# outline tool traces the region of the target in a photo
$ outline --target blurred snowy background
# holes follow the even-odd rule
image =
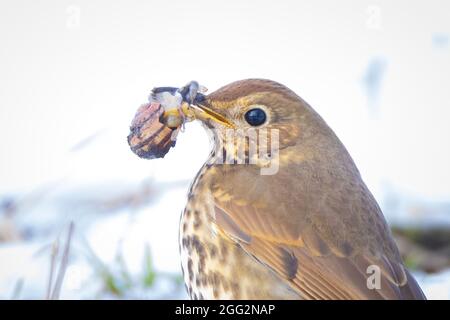
[[[143,0],[0,1],[0,299],[60,297],[64,299],[185,298],[178,255],[178,222],[189,183],[209,153],[209,140],[199,125],[191,122],[164,160],[147,161],[138,158],[129,150],[126,139],[129,124],[138,106],[145,102],[151,87],[165,85],[180,86],[195,78],[212,91],[232,81],[250,77],[268,78],[283,83],[298,93],[322,115],[346,145],[392,226],[406,263],[412,270],[429,298],[450,299],[450,87],[450,1],[293,1],[181,1]]]

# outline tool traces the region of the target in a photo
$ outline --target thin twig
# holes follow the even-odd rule
[[[47,286],[46,297],[47,301],[49,298],[50,300],[53,283],[53,279],[56,265],[56,260],[58,255],[59,249],[59,236],[54,242],[52,245],[51,251],[50,264],[50,269],[48,282]]]
[[[74,223],[70,221],[68,234],[60,266],[54,287],[54,288],[51,295],[51,299],[56,301],[59,297],[62,285],[64,278],[65,272],[67,268],[70,248],[72,236],[73,235]]]
[[[11,296],[11,300],[18,300],[23,288],[24,283],[24,279],[22,278],[20,278],[16,283],[14,287],[14,288],[13,292]]]

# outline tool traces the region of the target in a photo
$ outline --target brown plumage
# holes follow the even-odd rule
[[[196,114],[213,132],[217,146],[193,182],[186,209],[181,218],[180,231],[180,249],[187,288],[192,298],[269,299],[425,299],[423,293],[402,262],[388,226],[376,201],[364,183],[352,159],[341,142],[320,116],[304,101],[288,88],[272,81],[252,79],[235,82],[220,89],[205,98]],[[264,110],[267,116],[266,122],[255,129],[276,129],[279,133],[279,148],[278,169],[277,174],[261,175],[261,169],[268,164],[260,160],[255,164],[218,164],[219,154],[224,151],[228,157],[238,158],[236,150],[226,144],[225,133],[228,127],[245,130],[251,128],[244,118],[244,113],[256,106]],[[374,265],[381,271],[380,289],[369,289],[367,282],[369,275],[367,268]],[[249,147],[243,137],[237,137],[234,145],[245,145],[247,153]]]

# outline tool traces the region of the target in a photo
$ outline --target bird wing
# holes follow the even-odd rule
[[[333,175],[337,170],[307,170],[312,168],[300,168],[300,170],[281,170],[278,174],[271,176],[255,175],[250,169],[235,171],[230,166],[230,170],[225,171],[212,186],[215,223],[221,231],[238,244],[250,255],[268,267],[304,299],[421,299],[425,298],[419,286],[404,267],[383,216],[373,197],[360,179],[342,179],[337,184]],[[375,273],[379,274],[378,278],[370,277]]]

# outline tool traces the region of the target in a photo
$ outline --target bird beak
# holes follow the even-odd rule
[[[212,121],[219,124],[229,128],[235,128],[235,125],[229,120],[224,116],[208,107],[203,104],[198,103],[194,105],[193,104],[193,108],[194,116],[195,118],[205,122]]]
[[[191,121],[197,119],[207,124],[213,125],[211,122],[230,128],[235,128],[235,125],[223,115],[211,109],[206,96],[201,93],[199,84],[195,81],[192,81],[182,88],[168,87],[158,87],[153,89],[149,99],[162,103],[158,99],[158,94],[168,93],[173,97],[178,96],[182,101],[181,105],[177,108],[170,108],[164,112],[164,117],[166,120],[166,125],[173,128],[178,127],[186,120]]]
[[[214,122],[218,124],[222,125],[228,128],[235,128],[235,125],[224,116],[220,114],[208,107],[202,104],[190,104],[186,102],[183,102],[179,109],[175,108],[164,112],[164,116],[166,120],[170,123],[169,119],[176,119],[173,121],[180,121],[180,113],[189,121],[196,120],[196,119],[206,123],[210,122]],[[169,127],[176,127],[178,126],[175,122],[173,125],[169,125]]]

